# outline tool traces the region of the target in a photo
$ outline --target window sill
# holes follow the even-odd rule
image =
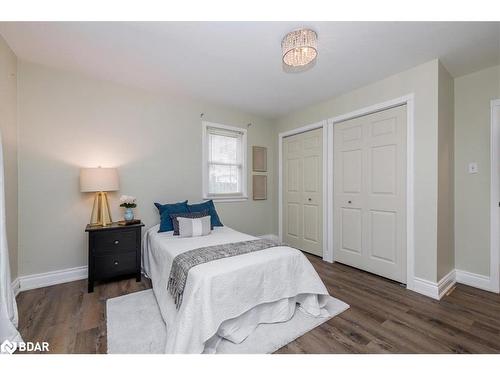
[[[248,200],[248,196],[234,196],[226,197],[208,196],[204,196],[203,199],[208,200],[212,200],[217,203],[228,202],[240,202]]]

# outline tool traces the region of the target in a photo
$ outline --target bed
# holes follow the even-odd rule
[[[151,279],[154,293],[167,329],[165,353],[215,353],[221,340],[228,340],[237,344],[243,341],[260,323],[277,323],[289,320],[297,308],[314,316],[328,316],[328,291],[309,261],[300,251],[286,246],[278,246],[255,252],[216,260],[198,265],[189,271],[185,286],[182,305],[177,309],[172,297],[167,289],[170,271],[175,257],[183,252],[203,247],[258,239],[227,227],[215,227],[209,235],[200,237],[185,237],[174,236],[172,232],[158,233],[158,225],[146,230],[143,249],[143,265],[145,273]]]

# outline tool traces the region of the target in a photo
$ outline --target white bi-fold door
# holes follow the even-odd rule
[[[343,122],[334,125],[334,260],[358,268],[401,282],[406,284],[406,106],[400,106]]]
[[[323,143],[322,128],[283,138],[283,226],[282,230],[284,242],[296,248],[319,256],[323,256]]]

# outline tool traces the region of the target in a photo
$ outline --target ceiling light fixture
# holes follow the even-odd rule
[[[286,34],[281,43],[282,49],[282,58],[285,65],[293,67],[303,67],[309,64],[315,60],[317,56],[317,35],[315,31],[308,29],[299,29]]]

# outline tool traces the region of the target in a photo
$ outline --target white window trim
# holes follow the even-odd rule
[[[244,201],[248,199],[247,182],[248,177],[247,160],[247,129],[238,127],[203,121],[202,122],[202,179],[203,199],[211,199],[215,202],[231,202]],[[242,194],[208,194],[208,140],[207,133],[209,127],[239,132],[242,133],[242,180]]]

